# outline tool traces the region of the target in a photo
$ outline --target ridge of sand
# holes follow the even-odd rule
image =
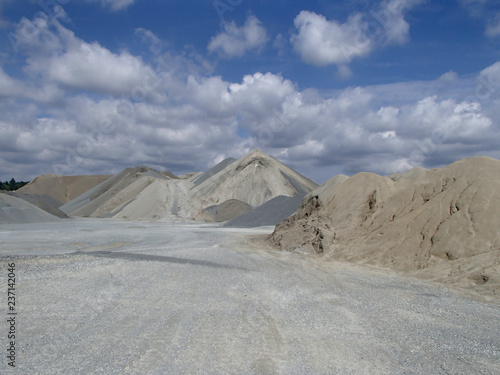
[[[25,200],[12,195],[0,192],[0,224],[12,224],[35,223],[51,222],[61,220],[59,218],[30,203]]]
[[[206,172],[188,175],[183,178],[170,178],[146,167],[130,168],[109,179],[61,207],[62,211],[72,216],[99,217],[109,217],[128,220],[172,220],[225,221],[236,217],[249,211],[250,207],[257,207],[279,196],[293,197],[298,195],[302,196],[314,189],[316,184],[283,164],[258,150],[255,150],[238,160],[229,158],[224,160]]]
[[[352,177],[340,176],[335,177],[307,195],[294,215],[278,224],[269,241],[283,249],[304,251],[322,254],[326,258],[351,261],[358,263],[394,269],[403,272],[416,272],[428,278],[467,286],[478,285],[492,293],[499,293],[500,279],[500,160],[485,157],[475,157],[457,161],[444,168],[428,170],[420,168],[403,173],[384,177],[369,173],[360,173]]]
[[[206,172],[202,173],[195,178],[192,179],[192,181],[196,187],[199,185],[221,171],[229,165],[236,161],[237,161],[237,159],[231,158],[226,158],[215,166],[210,169]]]
[[[59,201],[63,204],[69,202],[110,177],[110,175],[93,175],[67,176],[48,174],[44,174],[36,178],[28,184],[17,190],[18,193],[34,195],[48,195]]]
[[[230,199],[236,199],[247,203],[253,207],[257,207],[270,200],[280,195],[289,196],[294,196],[305,191],[309,192],[318,185],[295,171],[257,149],[256,149],[239,160],[230,164],[202,183],[194,187],[191,192],[192,196],[200,200],[205,207],[223,202]],[[300,189],[295,188],[300,185]]]
[[[161,180],[168,181],[170,178],[154,170],[147,167],[138,167],[134,168],[128,168],[116,175],[111,177],[63,206],[60,209],[64,212],[73,216],[96,217],[113,217],[113,212],[119,209],[156,180]]]
[[[4,193],[14,197],[22,199],[30,203],[47,212],[60,218],[69,218],[66,214],[59,209],[60,205],[61,207],[63,203],[50,196],[46,194],[24,194],[16,192],[4,192]]]

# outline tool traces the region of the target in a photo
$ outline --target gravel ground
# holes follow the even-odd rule
[[[0,309],[4,329],[0,330],[1,351],[0,374],[353,374],[500,374],[500,309],[498,305],[482,303],[460,297],[443,287],[343,264],[322,261],[311,257],[266,249],[247,234],[271,233],[271,227],[255,230],[179,224],[118,222],[110,220],[78,219],[54,223],[0,226],[0,281],[4,291]],[[16,263],[16,369],[7,367],[7,265],[11,261]]]

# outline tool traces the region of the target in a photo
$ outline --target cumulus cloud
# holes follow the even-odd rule
[[[15,165],[19,170],[70,173],[110,173],[131,165],[146,164],[161,169],[170,169],[177,173],[206,169],[221,153],[237,157],[254,147],[259,147],[294,166],[310,164],[303,172],[314,177],[314,167],[337,166],[349,174],[364,170],[382,173],[390,173],[451,158],[469,156],[475,152],[485,152],[485,141],[490,142],[492,152],[496,149],[493,140],[498,138],[498,131],[479,103],[463,102],[452,99],[440,99],[435,96],[416,97],[402,105],[379,106],[371,88],[360,87],[341,90],[335,97],[325,98],[318,94],[300,91],[291,81],[270,72],[245,76],[240,82],[228,82],[219,77],[196,78],[192,76],[171,95],[175,100],[158,106],[147,102],[135,102],[118,98],[96,100],[83,95],[65,99],[61,108],[35,107],[25,119],[2,117],[0,124],[4,136],[1,146],[10,151],[2,153],[0,165]],[[245,128],[250,137],[238,137],[237,128]],[[21,110],[26,105],[19,102],[14,105]]]
[[[371,93],[373,88],[354,88],[342,90],[336,97],[326,99],[300,92],[286,81],[274,77],[266,82],[275,82],[277,103],[274,109],[266,109],[265,105],[251,99],[252,94],[263,95],[261,88],[257,89],[253,77],[248,77],[240,84],[233,84],[236,90],[230,90],[232,96],[243,94],[251,107],[254,116],[242,116],[240,121],[256,140],[260,140],[266,147],[273,149],[292,165],[300,164],[306,160],[318,166],[342,166],[343,172],[350,174],[365,170],[386,174],[404,170],[418,165],[429,166],[437,160],[445,162],[474,152],[483,152],[486,139],[490,137],[498,139],[498,130],[494,128],[492,120],[484,114],[480,104],[450,99],[440,99],[435,96],[424,96],[419,99],[419,95],[424,95],[423,91],[415,95],[414,99],[399,106],[378,106],[377,97]],[[428,83],[429,86],[437,85],[437,81]],[[260,108],[259,116],[255,115],[256,108]],[[451,153],[449,149],[451,145],[455,150]],[[266,99],[272,102],[272,96]],[[491,142],[489,147],[494,148]]]
[[[249,51],[257,51],[265,46],[268,39],[266,30],[258,19],[254,16],[249,16],[243,27],[238,27],[234,21],[224,24],[224,31],[218,34],[211,39],[208,45],[208,50],[212,52],[217,52],[228,58],[240,57]]]
[[[298,34],[292,36],[291,41],[294,47],[295,51],[301,55],[303,61],[310,64],[321,66],[332,64],[343,65],[349,64],[353,58],[366,55],[372,50],[372,41],[367,38],[363,38],[362,30],[362,19],[360,14],[352,15],[345,23],[341,24],[336,21],[328,21],[324,16],[308,11],[303,11],[294,19],[294,25],[298,30]]]
[[[8,70],[0,68],[0,168],[3,178],[30,179],[41,173],[114,173],[131,166],[143,165],[180,174],[207,169],[223,156],[239,157],[256,146],[321,182],[330,177],[324,169],[351,174],[362,170],[388,174],[418,165],[434,166],[479,153],[499,157],[500,130],[499,123],[500,62],[487,67],[477,74],[477,80],[465,79],[453,71],[427,82],[402,82],[390,85],[344,88],[327,95],[312,89],[300,90],[294,82],[281,75],[268,72],[257,72],[232,81],[190,68],[188,62],[196,66],[196,60],[188,56],[162,55],[163,63],[153,67],[127,52],[114,53],[98,43],[85,42],[57,22],[50,24],[36,18],[31,38],[19,44],[25,68],[23,77],[9,75]],[[486,83],[479,92],[490,95],[473,96],[478,85]],[[30,24],[24,19],[17,27]],[[185,70],[179,73],[178,65],[183,65]],[[462,99],[473,95],[472,101]]]
[[[301,55],[302,60],[307,63],[319,66],[324,66],[334,64],[339,67],[339,74],[344,77],[350,74],[348,66],[353,59],[366,56],[376,48],[388,45],[400,45],[408,42],[410,25],[403,17],[407,11],[422,2],[422,0],[386,0],[381,3],[380,7],[367,14],[357,13],[351,14],[344,23],[334,20],[328,20],[325,16],[308,11],[301,11],[294,21],[297,33],[291,36],[291,42],[296,52]]]
[[[71,88],[95,91],[105,93],[111,93],[116,95],[128,93],[136,86],[140,84],[142,79],[155,74],[151,71],[148,71],[147,66],[139,59],[126,52],[115,54],[104,48],[95,42],[90,44],[86,43],[81,43],[79,48],[73,48],[66,50],[63,54],[48,59],[42,68],[41,66],[32,67],[38,71],[42,71],[46,73],[48,78],[57,83]]]
[[[125,51],[118,54],[110,51],[96,42],[88,43],[76,37],[73,32],[61,25],[56,17],[50,22],[45,18],[39,17],[31,21],[25,18],[20,21],[11,37],[15,47],[28,56],[25,71],[33,77],[42,77],[50,83],[77,90],[89,90],[97,92],[118,95],[130,94],[133,89],[151,76],[153,71],[139,58],[134,56]]]

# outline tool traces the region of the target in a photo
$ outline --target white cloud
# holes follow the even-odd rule
[[[115,54],[104,48],[97,43],[90,44],[82,42],[79,48],[73,48],[66,50],[63,54],[48,59],[43,68],[36,66],[37,70],[45,71],[49,79],[62,85],[72,88],[88,90],[105,93],[111,93],[116,95],[123,94],[130,94],[134,87],[141,85],[141,80],[154,75],[141,60],[125,52],[119,54]]]
[[[284,55],[287,41],[286,40],[284,36],[280,33],[275,38],[273,42],[273,49],[274,47],[277,51],[279,56],[280,56]]]
[[[498,7],[498,0],[458,0],[464,8],[465,7],[469,15],[474,18],[479,19],[485,23],[485,35],[489,37],[496,37],[500,36],[500,13]]]
[[[238,157],[256,146],[260,148],[321,181],[332,175],[318,177],[323,168],[336,168],[337,172],[350,173],[366,170],[381,173],[390,173],[410,167],[420,160],[428,167],[453,161],[457,158],[480,154],[499,157],[500,130],[499,123],[500,62],[487,67],[477,74],[477,83],[450,71],[433,81],[407,82],[367,87],[353,87],[326,94],[310,89],[301,92],[294,82],[280,75],[260,72],[243,76],[240,80],[231,82],[190,67],[198,65],[195,55],[176,56],[171,53],[161,55],[163,62],[155,66],[156,72],[138,57],[126,52],[114,53],[97,43],[87,43],[57,23],[50,25],[36,18],[31,39],[19,44],[26,68],[24,77],[11,77],[6,69],[0,69],[0,147],[0,164],[1,178],[30,179],[41,173],[115,173],[126,167],[144,165],[180,173],[207,169],[223,155]],[[478,84],[487,82],[490,96],[466,101],[462,99],[473,95]],[[148,88],[146,95],[132,97],[136,87]],[[411,156],[416,153],[422,157],[417,160]]]
[[[144,43],[149,45],[149,49],[155,54],[159,54],[161,51],[164,43],[163,43],[159,37],[150,30],[143,28],[136,28],[135,33],[135,35],[139,37],[143,43]]]
[[[480,78],[486,79],[495,85],[500,85],[500,61],[498,61],[482,70],[479,74]]]
[[[244,108],[250,112],[257,110],[261,111],[264,108],[272,109],[280,105],[285,99],[297,94],[294,84],[289,80],[287,80],[280,76],[270,73],[263,74],[261,73],[254,73],[256,74],[244,76],[241,83],[234,83],[229,85],[229,90],[231,98],[239,108]]]
[[[240,57],[249,51],[253,51],[258,50],[264,47],[268,39],[266,30],[255,16],[249,16],[243,27],[239,27],[233,22],[224,24],[224,31],[218,34],[209,41],[208,50],[212,52],[218,52],[222,55],[229,58]]]
[[[259,147],[272,154],[281,155],[283,160],[293,166],[309,163],[308,171],[314,175],[315,166],[341,166],[344,173],[353,173],[363,169],[385,174],[399,171],[416,164],[410,157],[413,151],[422,153],[424,163],[447,161],[451,158],[470,156],[474,152],[495,152],[494,139],[498,139],[499,132],[478,103],[463,102],[452,99],[439,99],[435,96],[418,98],[419,93],[402,105],[379,106],[371,88],[353,88],[342,90],[334,97],[325,98],[311,92],[302,92],[290,81],[272,73],[246,75],[239,83],[226,82],[220,77],[196,78],[192,76],[170,96],[176,99],[158,106],[146,101],[138,102],[116,98],[94,100],[83,94],[65,99],[60,107],[34,107],[27,118],[10,118],[0,115],[0,128],[11,151],[1,153],[0,166],[12,165],[27,174],[33,171],[52,173],[111,173],[132,165],[146,164],[180,173],[208,168],[210,163],[222,153],[237,157],[253,147]],[[251,139],[241,138],[236,134],[238,126],[250,132]],[[10,107],[20,114],[26,104],[19,102]],[[0,106],[0,113],[5,113],[7,102]],[[439,81],[427,83],[432,87]],[[489,141],[491,149],[484,148]]]
[[[452,99],[441,100],[434,96],[417,99],[417,92],[415,99],[401,106],[377,107],[375,98],[367,88],[345,89],[335,98],[308,101],[301,92],[293,91],[282,97],[278,119],[283,125],[281,131],[272,132],[272,138],[266,135],[265,144],[272,149],[281,150],[290,164],[301,163],[305,160],[320,165],[341,165],[346,173],[353,173],[363,169],[381,173],[391,173],[416,164],[410,157],[413,150],[422,153],[424,164],[468,155],[474,150],[484,152],[484,143],[489,137],[498,138],[490,118],[486,116],[478,103],[463,102]],[[275,112],[265,110],[266,115],[259,118],[243,118],[245,125],[258,141],[260,128],[272,129],[277,127],[277,117]],[[431,140],[432,147],[422,146],[422,141]],[[448,154],[447,145],[453,145],[454,150]],[[437,81],[428,85],[438,85]],[[249,92],[245,97],[249,101]]]
[[[425,135],[430,138],[435,134],[439,134],[441,143],[448,142],[470,142],[475,136],[481,138],[481,133],[485,132],[492,124],[491,120],[482,114],[480,103],[474,102],[457,102],[452,99],[440,101],[434,96],[419,101],[414,105],[405,109],[404,115],[410,126],[405,132],[409,136],[416,136],[415,138],[426,138],[417,136],[421,135]]]
[[[84,1],[91,2],[97,2],[97,1],[101,3],[103,7],[109,7],[111,10],[116,11],[122,10],[127,8],[135,2],[137,0],[86,0]]]
[[[297,34],[292,35],[291,40],[295,51],[300,54],[303,61],[307,63],[319,66],[324,66],[334,64],[339,66],[339,77],[347,77],[351,74],[348,66],[353,59],[366,56],[376,48],[388,45],[400,45],[408,42],[410,26],[404,18],[406,12],[423,1],[421,0],[387,0],[382,2],[379,8],[372,11],[368,14],[355,13],[350,15],[344,23],[334,20],[327,20],[324,16],[308,11],[301,11],[294,21]]]
[[[16,42],[19,49],[28,56],[25,70],[33,77],[42,77],[46,82],[77,90],[85,90],[116,95],[133,95],[134,87],[141,87],[144,81],[150,79],[152,70],[140,58],[133,56],[126,51],[116,54],[103,47],[98,42],[88,43],[76,37],[73,32],[62,26],[56,18],[50,23],[44,17],[39,17],[31,21],[25,19],[21,20],[12,39]],[[30,30],[28,39],[26,30]]]
[[[410,26],[404,18],[406,12],[423,2],[425,0],[384,0],[381,5],[379,10],[370,12],[370,16],[382,27],[381,33],[384,44],[392,44],[401,45],[407,42],[409,38],[409,34]]]
[[[291,41],[294,47],[295,51],[299,53],[304,61],[311,64],[321,66],[332,64],[342,65],[349,64],[353,58],[366,55],[372,50],[372,41],[363,37],[363,32],[361,15],[357,14],[349,18],[347,22],[341,24],[335,21],[328,21],[324,16],[308,11],[303,11],[294,19],[294,25],[298,30],[298,34],[292,36]]]
[[[491,37],[495,37],[500,36],[500,13],[488,24],[485,32],[487,36]]]
[[[456,81],[458,79],[458,75],[457,73],[453,71],[450,71],[445,73],[439,77],[439,81],[444,82],[442,83],[447,83]]]
[[[477,98],[482,100],[486,100],[491,99],[495,97],[500,97],[500,61],[499,61],[484,69],[480,73],[476,84],[476,88],[475,93]]]
[[[20,82],[16,82],[16,80],[12,78],[4,72],[0,66],[0,98],[17,97],[22,93],[22,85]]]

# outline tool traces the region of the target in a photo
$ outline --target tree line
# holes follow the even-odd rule
[[[13,177],[10,181],[0,182],[0,190],[10,191],[14,191],[20,188],[29,183],[30,182],[19,181],[18,183]]]

